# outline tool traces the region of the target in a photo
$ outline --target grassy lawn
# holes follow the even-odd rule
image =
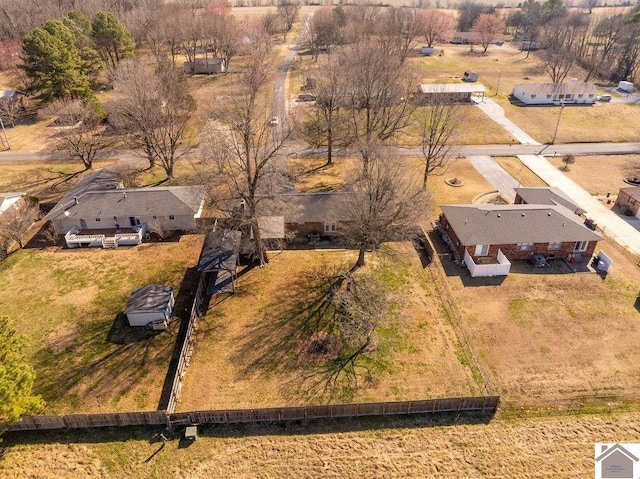
[[[147,283],[157,283],[173,286],[177,299],[176,314],[181,313],[185,296],[179,294],[187,269],[195,265],[201,245],[202,237],[186,235],[180,241],[119,248],[115,250],[89,249],[72,250],[50,247],[43,250],[29,248],[18,251],[0,264],[0,273],[3,279],[0,289],[1,314],[8,316],[16,329],[28,339],[27,357],[36,370],[35,392],[42,395],[47,403],[46,413],[54,413],[150,410],[156,409],[177,333],[177,323],[167,332],[126,344],[116,344],[108,340],[117,315],[122,311],[132,290]]]
[[[640,329],[634,324],[639,315],[636,302],[640,272],[610,241],[604,241],[598,246],[614,259],[613,269],[604,280],[595,273],[574,274],[560,261],[551,269],[535,269],[523,261],[515,262],[508,278],[471,278],[467,272],[445,260],[447,279],[475,346],[479,351],[485,366],[494,376],[499,393],[505,398],[557,398],[596,395],[612,395],[624,397],[639,397],[637,364],[640,359],[640,351],[636,346],[640,338]]]
[[[631,187],[623,181],[626,177],[640,176],[640,155],[607,155],[603,156],[580,156],[575,158],[575,163],[570,165],[565,172],[570,178],[588,191],[591,195],[605,195],[611,192],[612,204],[620,187]],[[560,156],[556,158],[548,158],[553,164],[564,171],[564,164]]]
[[[355,261],[356,251],[319,251],[286,251],[272,256],[268,267],[253,269],[240,277],[236,293],[211,306],[209,312],[199,323],[195,351],[185,381],[179,406],[180,410],[275,406],[303,404],[308,401],[306,385],[300,378],[309,372],[310,360],[300,351],[308,337],[301,333],[306,316],[325,289],[327,278],[346,272]],[[336,401],[352,400],[361,401],[400,400],[473,394],[479,391],[462,359],[458,358],[455,337],[443,314],[428,271],[423,269],[411,245],[399,244],[369,257],[369,266],[381,282],[394,306],[393,319],[378,328],[375,353],[378,361],[374,366],[374,382],[335,398]],[[315,402],[327,402],[327,395],[310,398]]]
[[[522,187],[544,187],[549,186],[528,168],[516,157],[495,157],[494,159],[514,178],[519,181]]]
[[[432,422],[427,417],[354,420],[315,421],[283,425],[241,425],[233,427],[200,427],[199,439],[188,447],[180,447],[177,433],[168,433],[162,428],[93,429],[88,431],[44,432],[5,437],[0,450],[0,475],[4,477],[21,477],[36,479],[67,479],[81,477],[159,479],[228,477],[233,478],[343,478],[347,477],[384,478],[521,477],[593,477],[595,442],[635,442],[640,424],[640,413],[630,412],[599,415],[495,419],[487,424],[482,422],[470,423],[464,415],[452,422]],[[169,440],[161,451],[153,455],[161,446],[160,440],[151,438],[163,431]]]

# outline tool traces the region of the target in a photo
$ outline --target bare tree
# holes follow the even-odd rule
[[[277,162],[277,156],[289,135],[284,122],[277,126],[270,126],[268,120],[268,104],[265,94],[265,88],[270,70],[270,65],[266,52],[256,52],[240,81],[241,91],[221,106],[215,116],[216,120],[209,123],[203,137],[205,148],[205,156],[202,169],[209,184],[209,195],[218,209],[232,213],[242,226],[253,238],[255,259],[262,265],[266,263],[266,258],[258,224],[257,206],[259,202],[276,194],[283,177],[282,164]]]
[[[71,157],[81,161],[86,170],[92,169],[94,160],[99,152],[107,150],[115,144],[115,139],[105,134],[106,126],[102,124],[102,117],[96,110],[96,105],[76,100],[61,103],[64,105],[58,116],[62,123],[67,125],[61,132],[55,148],[68,152]]]
[[[562,156],[562,160],[564,164],[563,170],[568,170],[569,165],[574,164],[575,162],[575,156],[571,154],[566,154]]]
[[[476,32],[480,35],[480,42],[483,47],[483,51],[486,52],[492,41],[495,41],[498,35],[503,33],[505,28],[505,22],[498,14],[480,14],[474,22],[472,30]]]
[[[410,125],[412,121],[411,115],[414,108],[409,100],[416,82],[408,70],[402,66],[398,58],[388,56],[380,46],[366,43],[347,47],[342,53],[337,64],[345,76],[347,81],[345,103],[350,119],[353,144],[357,148],[362,161],[365,176],[370,158],[390,138]]]
[[[336,397],[350,401],[354,392],[372,382],[382,356],[379,346],[378,330],[392,321],[391,305],[383,288],[372,272],[361,271],[356,274],[348,273],[335,284],[336,291],[328,296],[329,308],[332,312],[326,324],[322,325],[325,330],[323,336],[316,333],[315,337],[323,337],[325,342],[331,344],[330,338],[337,338],[337,344],[333,347],[328,347],[327,352],[332,355],[305,373],[304,384],[307,395],[331,399]]]
[[[426,189],[428,177],[435,169],[444,167],[451,157],[455,139],[459,132],[459,127],[462,121],[462,113],[459,106],[454,103],[445,101],[440,101],[433,104],[420,108],[415,116],[419,133],[423,160],[425,166],[422,183],[422,187]]]
[[[130,63],[124,62],[115,75],[115,89],[119,96],[110,106],[110,120],[117,129],[128,134],[130,146],[148,159],[151,167],[158,164],[163,168],[168,178],[173,178],[175,163],[191,149],[187,128],[195,108],[195,102],[189,93],[187,85],[182,74],[168,64],[159,64],[154,67],[138,63]]]
[[[33,223],[39,219],[39,206],[28,199],[18,207],[5,212],[0,219],[0,242],[7,246],[13,241],[18,244],[19,248],[23,248],[23,237]]]
[[[313,16],[308,23],[305,32],[305,41],[316,62],[319,54],[323,52],[330,54],[332,47],[341,43],[342,39],[341,25],[338,17],[334,14],[334,10],[327,6],[316,10]]]
[[[417,222],[427,210],[429,200],[427,192],[422,188],[418,177],[397,158],[382,158],[383,153],[379,151],[379,157],[371,161],[367,176],[356,174],[349,186],[349,191],[353,194],[345,195],[340,214],[345,219],[341,226],[340,236],[347,245],[358,249],[359,254],[356,267],[365,266],[365,251],[376,250],[383,242],[404,240],[410,237]]]
[[[406,7],[390,7],[382,14],[377,17],[377,28],[378,40],[381,46],[387,55],[393,55],[398,57],[401,64],[406,60],[412,48],[417,37],[421,34],[422,28],[420,24],[422,17],[417,14],[415,9]]]
[[[13,128],[15,125],[15,121],[16,117],[21,109],[22,109],[21,102],[12,98],[9,99],[5,98],[0,98],[0,118],[4,122],[5,126],[9,123]]]
[[[418,21],[421,28],[421,33],[424,37],[428,47],[432,47],[435,43],[443,41],[447,33],[453,30],[454,22],[453,18],[448,14],[439,9],[429,8],[430,9],[419,10],[418,15],[422,18]]]
[[[287,36],[294,24],[298,17],[300,9],[300,3],[295,0],[279,0],[277,10],[278,14],[282,19],[284,26],[284,41],[286,41]]]

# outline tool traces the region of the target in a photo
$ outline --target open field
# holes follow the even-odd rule
[[[639,316],[637,299],[640,271],[610,241],[604,241],[598,246],[614,259],[613,269],[605,279],[594,273],[571,273],[562,260],[555,260],[552,268],[535,269],[524,261],[516,261],[506,278],[471,278],[467,271],[444,259],[447,279],[470,336],[494,382],[499,394],[505,399],[563,398],[596,395],[609,395],[634,398],[640,397],[638,362],[640,358],[640,330],[634,322]]]
[[[0,264],[0,273],[3,279],[0,289],[0,302],[3,314],[9,317],[12,324],[27,340],[26,356],[36,371],[35,393],[41,394],[47,403],[46,413],[94,412],[156,409],[177,333],[177,322],[167,332],[156,335],[141,334],[139,338],[127,337],[124,343],[115,338],[119,330],[117,316],[123,309],[132,290],[145,284],[156,283],[173,286],[177,301],[176,314],[182,314],[193,288],[187,269],[195,266],[203,237],[188,234],[175,242],[144,244],[137,247],[122,247],[115,250],[91,249],[68,250],[57,247],[38,249],[28,247],[15,253]]]
[[[195,350],[182,392],[179,409],[184,411],[213,408],[229,408],[304,404],[308,400],[306,386],[299,378],[309,366],[300,349],[306,338],[301,332],[307,312],[323,292],[324,274],[343,274],[354,264],[357,253],[352,251],[302,250],[272,254],[268,267],[253,269],[240,277],[235,294],[211,306],[207,315],[199,321]],[[375,371],[375,384],[364,384],[353,396],[354,401],[402,400],[477,394],[479,390],[458,350],[454,333],[443,315],[438,297],[412,246],[408,244],[398,244],[391,250],[386,249],[369,258],[369,265],[382,283],[395,307],[392,322],[379,326],[376,351],[383,355],[385,366]],[[330,397],[322,395],[310,400],[324,402]]]
[[[511,478],[594,477],[594,442],[636,442],[640,425],[640,413],[629,413],[512,419],[495,419],[488,423],[466,423],[464,416],[450,422],[433,423],[427,418],[400,418],[313,422],[285,425],[252,425],[232,427],[202,427],[199,439],[188,447],[181,447],[176,434],[167,434],[169,439],[163,450],[154,455],[161,445],[159,439],[151,439],[163,429],[145,428],[110,429],[13,435],[5,438],[0,451],[0,476],[36,479],[72,479],[80,476],[113,479],[132,477],[139,479],[201,479],[214,477],[245,478],[398,478],[440,478],[507,477]]]
[[[579,156],[575,158],[575,163],[570,165],[566,173],[570,178],[581,186],[592,195],[605,195],[610,192],[614,202],[619,188],[632,186],[622,181],[627,177],[640,176],[640,155],[607,155],[603,156]],[[565,167],[561,157],[556,158],[549,158],[550,162],[562,169]]]

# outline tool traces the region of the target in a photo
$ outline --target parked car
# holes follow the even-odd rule
[[[596,100],[603,102],[607,102],[611,101],[612,97],[612,96],[608,94],[604,94],[604,95],[597,96]]]

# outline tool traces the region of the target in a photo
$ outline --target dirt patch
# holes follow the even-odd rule
[[[341,348],[339,340],[336,336],[323,332],[315,333],[309,338],[302,342],[298,350],[298,355],[303,361],[318,362],[324,361],[336,356],[339,354]]]

